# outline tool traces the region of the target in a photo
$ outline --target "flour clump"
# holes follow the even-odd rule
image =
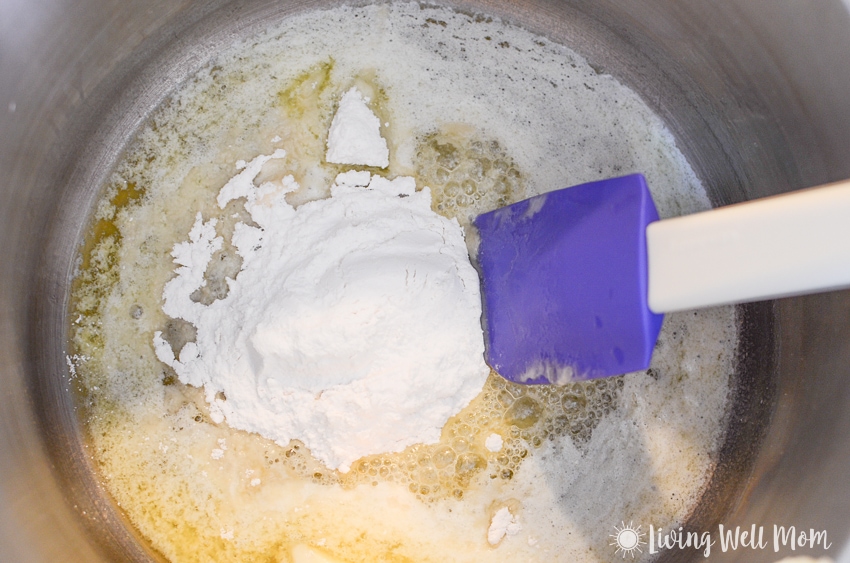
[[[513,536],[517,534],[522,530],[522,526],[516,516],[511,513],[508,507],[502,507],[493,515],[487,535],[489,545],[497,545],[506,536]]]
[[[238,276],[228,280],[229,294],[207,305],[193,301],[191,295],[205,284],[204,273],[223,240],[216,232],[216,221],[197,216],[188,241],[175,245],[172,255],[179,268],[164,290],[164,313],[194,324],[198,336],[175,354],[161,332],[154,334],[156,357],[173,368],[182,382],[204,388],[212,419],[287,444],[292,438],[303,441],[315,457],[331,468],[346,472],[352,462],[367,454],[399,451],[412,444],[437,442],[442,426],[480,392],[490,369],[484,364],[479,287],[459,223],[432,212],[430,189],[417,190],[413,178],[401,177],[391,180],[359,170],[340,174],[331,189],[331,197],[293,208],[284,197],[299,187],[292,177],[255,186],[254,181],[266,162],[286,156],[283,150],[253,159],[220,190],[217,201],[221,208],[241,197],[254,224],[237,223],[231,241],[244,262]]]
[[[367,106],[368,99],[364,99],[360,92],[355,88],[351,88],[342,98],[332,122],[328,136],[328,148],[325,159],[330,163],[354,165],[374,166],[385,168],[389,165],[387,141],[380,135],[380,121]]]

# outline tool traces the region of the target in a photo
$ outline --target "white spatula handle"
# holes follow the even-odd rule
[[[850,180],[819,187],[724,207],[701,213],[652,223],[646,229],[648,258],[648,301],[650,309],[657,313],[685,310],[731,303],[738,303],[850,287]]]

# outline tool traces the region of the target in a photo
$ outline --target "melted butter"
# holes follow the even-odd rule
[[[461,123],[451,123],[442,125],[439,131],[427,135],[421,140],[417,155],[418,166],[417,174],[421,182],[432,188],[433,207],[436,212],[449,217],[456,217],[468,232],[471,219],[482,212],[498,208],[520,200],[525,193],[525,180],[518,166],[495,139],[486,139],[470,125]]]
[[[568,436],[578,448],[584,447],[601,419],[615,408],[618,396],[623,384],[622,377],[575,383],[565,386],[524,386],[507,381],[492,372],[481,394],[444,426],[440,441],[435,444],[417,444],[397,453],[367,456],[354,463],[350,472],[329,471],[311,457],[308,450],[297,440],[285,448],[266,451],[265,458],[268,466],[280,464],[292,473],[317,484],[338,485],[350,489],[363,485],[375,486],[380,482],[398,483],[423,501],[431,502],[450,497],[461,499],[471,488],[485,486],[487,480],[511,480],[530,453],[546,441]],[[503,438],[503,447],[494,453],[486,448],[485,441],[493,433]]]
[[[390,169],[372,173],[416,176],[417,185],[431,187],[434,209],[468,227],[471,216],[556,186],[542,180],[532,136],[518,146],[501,110],[491,119],[464,118],[452,108],[481,93],[452,94],[462,77],[440,86],[436,111],[403,88],[432,71],[406,77],[407,66],[383,60],[371,41],[396,25],[393,48],[407,64],[410,46],[419,40],[432,59],[416,62],[423,69],[461,58],[464,51],[448,52],[457,40],[468,50],[484,45],[501,65],[514,53],[547,45],[517,30],[506,49],[498,22],[439,10],[398,6],[319,14],[285,28],[295,38],[307,27],[304,55],[289,62],[298,47],[272,37],[238,48],[235,55],[205,69],[150,118],[105,188],[83,247],[69,312],[74,362],[90,447],[106,487],[150,544],[170,561],[288,561],[312,555],[346,561],[550,561],[559,557],[577,561],[609,561],[607,526],[632,519],[670,527],[686,514],[710,471],[727,390],[720,375],[728,373],[735,335],[729,309],[672,320],[660,341],[655,372],[557,387],[520,387],[491,374],[480,395],[445,425],[439,442],[362,458],[345,474],[326,469],[297,441],[283,445],[212,423],[202,391],[182,384],[153,356],[152,332],[162,329],[175,350],[194,337],[191,328],[161,313],[161,289],[173,274],[170,248],[184,240],[197,211],[218,219],[225,239],[245,214],[237,201],[220,211],[214,203],[218,190],[236,171],[234,163],[284,147],[288,157],[263,170],[260,182],[292,174],[303,187],[289,199],[295,205],[325,196],[335,175],[348,168],[324,163],[325,137],[339,95],[356,84],[382,121],[391,152]],[[237,276],[241,263],[225,245],[207,270],[208,289],[192,297],[205,304],[226,296],[226,278]],[[503,505],[520,517],[526,531],[493,549],[485,539],[491,516]],[[589,138],[558,134],[556,141],[583,147],[572,156],[580,173],[564,174],[566,184],[581,182],[582,156]],[[607,85],[604,78],[579,66],[572,101],[588,94],[581,81],[591,81],[599,92]],[[337,24],[349,27],[333,49],[320,46]],[[673,149],[659,141],[644,150],[655,162]],[[697,333],[721,344],[692,352]],[[484,446],[491,433],[501,435],[504,445],[495,453]],[[571,55],[558,51],[553,63],[559,77]],[[672,185],[686,184],[671,155]],[[554,87],[542,81],[537,91],[569,92],[570,84]],[[616,515],[617,522],[595,522],[594,512]],[[649,169],[652,184],[663,184],[664,176]],[[557,529],[560,533],[539,536],[535,529]],[[568,107],[543,99],[541,107]],[[359,40],[363,53],[350,60]],[[558,131],[583,131],[581,127],[559,127]],[[363,28],[353,17],[369,18]],[[551,55],[544,48],[533,60]]]
[[[561,387],[549,386],[528,387],[506,381],[493,371],[480,395],[467,407],[448,421],[437,444],[415,445],[398,454],[385,454],[366,457],[355,463],[351,473],[338,476],[338,482],[348,487],[381,481],[390,481],[403,484],[422,501],[434,501],[449,495],[460,500],[473,487],[486,485],[486,480],[511,480],[530,453],[543,445],[545,441],[567,436],[580,448],[589,441],[593,430],[602,418],[616,407],[616,399],[623,384],[622,377],[577,383]],[[494,453],[486,448],[485,441],[493,433],[503,438],[503,447]]]

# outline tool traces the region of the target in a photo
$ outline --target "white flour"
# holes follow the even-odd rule
[[[494,433],[487,437],[485,442],[485,446],[489,451],[493,452],[497,452],[501,450],[503,445],[503,438],[498,434]]]
[[[204,273],[224,239],[216,234],[216,221],[197,217],[188,242],[176,244],[172,253],[178,265],[177,276],[164,287],[164,313],[194,324],[198,339],[183,346],[177,359],[159,330],[153,339],[158,358],[175,370],[182,382],[204,388],[213,419],[285,444],[298,438],[328,467],[346,472],[352,462],[368,454],[400,451],[411,444],[437,442],[442,426],[480,392],[490,369],[484,363],[478,276],[469,261],[460,225],[433,212],[429,188],[416,192],[414,178],[400,177],[392,181],[357,170],[339,175],[329,198],[293,208],[283,197],[299,187],[291,176],[256,187],[253,182],[266,162],[286,156],[282,149],[270,155],[256,157],[221,189],[217,202],[222,209],[233,199],[246,198],[246,208],[257,227],[237,222],[232,241],[244,263],[225,298],[206,305],[192,301],[191,294],[206,283]],[[347,124],[347,138],[354,142],[343,151],[353,163],[370,159],[372,143],[358,144],[358,124]]]
[[[355,165],[375,166],[385,168],[389,165],[389,152],[386,140],[380,135],[380,121],[367,106],[368,99],[364,99],[356,88],[352,88],[343,95],[328,134],[326,160],[331,163]]]
[[[502,507],[493,515],[487,536],[488,542],[492,545],[497,545],[507,535],[513,536],[522,531],[522,527],[517,517],[512,514],[508,507]]]

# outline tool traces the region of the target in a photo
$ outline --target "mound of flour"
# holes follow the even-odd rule
[[[389,165],[389,153],[387,143],[380,133],[380,121],[367,106],[368,101],[356,88],[352,88],[342,96],[328,134],[326,160],[331,163],[355,165],[374,166],[385,168]]]
[[[173,368],[182,382],[203,388],[214,420],[284,443],[300,438],[326,466],[346,472],[353,461],[367,454],[399,451],[412,444],[436,442],[446,421],[470,402],[481,390],[489,371],[483,359],[479,281],[470,263],[461,226],[432,212],[430,190],[416,191],[413,178],[402,177],[391,180],[356,171],[340,174],[331,190],[332,197],[292,208],[283,197],[299,187],[292,177],[255,187],[253,180],[268,160],[285,156],[280,149],[273,154],[256,158],[222,188],[217,199],[222,209],[229,201],[243,197],[255,226],[238,223],[231,240],[244,262],[226,297],[207,305],[192,301],[191,294],[205,284],[204,271],[224,240],[215,233],[216,220],[205,221],[199,214],[187,242],[176,244],[172,253],[179,268],[164,290],[164,313],[194,324],[198,338],[182,347],[177,358],[159,331],[153,340],[158,358]]]

